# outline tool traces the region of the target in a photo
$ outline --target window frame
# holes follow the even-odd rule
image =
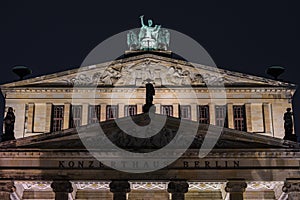
[[[70,121],[69,128],[74,128],[78,127],[82,125],[82,114],[83,108],[82,110],[82,105],[71,105],[70,116]],[[74,110],[75,112],[75,118],[74,115]],[[79,116],[76,115],[80,114],[79,115]]]
[[[137,115],[137,105],[125,105],[124,108],[124,115],[125,117]],[[130,113],[130,109],[133,109],[133,114]]]
[[[189,105],[179,105],[179,116],[182,120],[183,119],[191,120],[191,106]],[[188,111],[187,112],[187,117],[183,117],[182,114],[184,113],[183,110],[184,109],[186,109],[186,107]]]
[[[64,118],[64,105],[52,105],[51,120],[51,132],[54,132],[63,130]],[[57,108],[58,109],[62,110],[60,111],[62,112],[58,115],[60,116],[56,115],[55,116]],[[57,125],[59,126],[54,126]]]
[[[204,124],[210,124],[210,119],[209,106],[207,105],[198,105],[197,108],[197,112],[198,122]],[[202,116],[201,116],[204,112],[205,114]],[[205,115],[207,116],[204,116]]]
[[[174,105],[161,105],[161,113],[162,115],[171,116],[172,117],[174,113],[173,106]],[[167,113],[166,111],[166,107],[169,111]]]
[[[228,105],[215,105],[215,116],[216,126],[228,127],[228,118],[227,113],[228,115],[227,106]],[[224,111],[219,112],[221,111],[218,111],[218,109],[222,109]],[[225,116],[219,116],[220,113],[223,113],[220,115],[224,115],[225,113]],[[222,122],[220,124],[220,121],[224,121]]]
[[[236,130],[245,131],[247,131],[246,122],[246,114],[245,105],[233,105],[233,113],[234,127]],[[237,110],[238,109],[240,110]]]
[[[108,120],[117,119],[118,117],[118,105],[107,105],[106,108],[106,120]],[[112,114],[113,117],[109,117],[109,112],[110,110],[114,110],[115,114]]]
[[[101,116],[101,106],[99,105],[88,105],[88,124],[91,124],[100,122]]]

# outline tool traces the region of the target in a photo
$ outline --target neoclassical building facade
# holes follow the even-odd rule
[[[144,51],[138,55],[127,52],[125,57],[113,61],[1,85],[1,90],[5,98],[5,109],[12,107],[16,117],[14,131],[16,140],[7,141],[0,143],[0,191],[1,199],[10,199],[17,198],[25,200],[40,199],[79,199],[134,199],[138,200],[165,199],[300,199],[300,159],[299,144],[283,139],[285,133],[283,115],[287,109],[292,107],[292,99],[296,86],[290,83],[216,68],[173,58],[171,52],[151,51]],[[131,173],[119,171],[107,166],[93,156],[82,141],[79,131],[88,133],[96,129],[99,124],[112,142],[125,149],[134,149],[138,152],[144,149],[156,149],[176,138],[176,131],[183,120],[190,127],[197,126],[196,136],[186,151],[175,161],[162,169],[145,173]],[[125,121],[133,119],[139,123],[148,123],[147,113],[143,113],[146,95],[145,83],[153,84],[155,91],[153,101],[156,116],[166,116],[166,123],[158,136],[147,143],[131,143],[132,139],[118,126],[117,120]],[[202,159],[198,154],[208,131],[221,131],[220,136],[215,138],[214,148]],[[163,153],[161,158],[173,156],[173,151]],[[193,129],[185,128],[187,138]],[[134,167],[134,163],[127,162],[128,166]]]

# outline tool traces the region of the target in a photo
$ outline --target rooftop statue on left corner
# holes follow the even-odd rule
[[[160,27],[162,26],[160,25],[155,25],[153,28],[152,25],[153,23],[151,19],[148,20],[148,25],[145,25],[144,22],[143,16],[140,16],[142,28],[141,26],[138,36],[137,35],[134,31],[130,31],[127,35],[127,43],[131,51],[132,50],[167,50],[167,49],[169,45],[170,38],[170,34],[168,30]]]

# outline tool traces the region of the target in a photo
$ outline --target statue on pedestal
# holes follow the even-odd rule
[[[5,132],[2,137],[2,141],[14,140],[15,139],[14,134],[14,130],[15,116],[13,110],[13,109],[14,108],[10,107],[9,106],[8,111],[4,119]]]
[[[142,28],[141,26],[139,34],[140,49],[146,49],[150,50],[153,49],[157,49],[157,43],[158,33],[161,27],[160,25],[156,25],[153,27],[151,27],[153,23],[151,19],[148,20],[148,26],[144,24],[143,19],[144,16],[140,16]]]
[[[148,25],[144,25],[144,15],[140,16],[141,24],[142,25],[138,34],[138,37],[137,34],[133,31],[129,31],[127,35],[127,44],[131,50],[166,50],[169,45],[170,38],[170,34],[168,30],[166,29],[161,28],[161,25],[156,25],[152,27],[153,23],[153,22],[150,18],[148,21]]]

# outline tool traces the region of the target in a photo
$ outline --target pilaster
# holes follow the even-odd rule
[[[227,106],[227,112],[228,124],[228,128],[230,128],[234,129],[234,122],[233,109],[233,105],[232,103],[228,103]]]
[[[46,113],[45,128],[45,132],[50,132],[51,130],[51,125],[52,109],[52,103],[46,103],[46,111],[45,115]]]
[[[137,114],[140,114],[144,111],[142,110],[143,104],[139,103],[138,103],[137,106]]]
[[[100,121],[105,121],[106,119],[106,108],[107,104],[102,104],[104,103],[100,104],[100,110],[101,112],[100,117]]]
[[[64,106],[64,116],[63,125],[63,129],[68,129],[69,127],[70,121],[71,103],[65,103]]]
[[[207,104],[209,105],[209,116],[210,124],[215,125],[216,125],[216,118],[215,109],[215,105],[216,104],[212,103]]]
[[[34,103],[28,103],[28,114],[27,118],[28,116],[27,121],[27,132],[32,133],[33,131],[34,115],[34,110],[35,106]]]
[[[88,110],[89,104],[87,103],[83,103],[82,106],[82,120],[81,118],[82,122],[82,125],[87,125],[88,123]]]
[[[118,117],[120,118],[124,117],[124,113],[125,111],[124,108],[125,110],[124,106],[125,107],[123,103],[119,103],[121,104],[118,104]]]
[[[272,136],[273,132],[272,127],[273,127],[272,122],[271,107],[271,104],[269,103],[263,103],[263,110],[264,130],[265,133],[271,133]]]
[[[252,122],[251,107],[251,103],[246,103],[245,106],[246,122],[246,128],[247,132],[252,132]]]
[[[173,106],[173,117],[177,117],[178,119],[179,115],[179,104],[177,103],[172,104]]]
[[[197,115],[197,104],[193,103],[191,105],[191,120],[193,121],[197,121],[198,120]]]

